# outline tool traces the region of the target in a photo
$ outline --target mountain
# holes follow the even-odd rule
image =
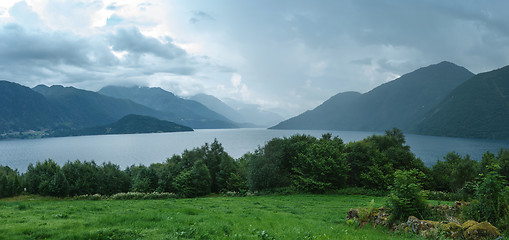
[[[310,129],[343,130],[381,131],[395,127],[405,130],[410,129],[415,123],[419,121],[431,110],[436,106],[455,88],[471,78],[474,74],[464,68],[449,62],[443,62],[418,69],[399,78],[381,85],[364,94],[349,92],[337,94],[316,108],[300,115],[282,122],[271,128],[276,129]]]
[[[496,70],[476,75],[458,87],[453,91],[437,106],[424,117],[422,121],[418,123],[414,129],[418,134],[463,137],[484,138],[502,138],[509,139],[509,66],[507,66]]]
[[[131,114],[126,116],[125,116],[116,122],[103,126],[74,130],[60,130],[52,132],[49,136],[52,137],[72,136],[91,135],[121,134],[151,133],[166,132],[172,132],[193,131],[193,129],[188,127],[171,122],[170,121],[160,120],[154,117]]]
[[[224,100],[226,104],[234,109],[242,116],[244,120],[243,122],[248,122],[253,123],[259,126],[265,126],[263,127],[271,126],[285,119],[280,115],[276,113],[264,110],[261,110],[259,105],[253,104],[248,104],[229,98]]]
[[[217,112],[218,113],[235,122],[244,122],[245,120],[241,114],[239,113],[234,109],[217,98],[213,96],[205,94],[199,94],[192,96],[188,99],[196,101],[202,104],[213,111]]]
[[[183,99],[171,93],[160,88],[108,86],[101,89],[98,93],[107,96],[123,99],[127,99],[162,112],[169,113],[178,117],[177,123],[196,128],[237,128],[236,124],[227,118],[211,110],[202,104],[196,101]]]
[[[47,101],[51,104],[53,110],[59,116],[57,121],[62,127],[75,128],[91,127],[108,124],[116,121],[128,114],[135,114],[152,116],[165,119],[171,118],[171,115],[165,114],[125,99],[118,99],[101,95],[95,92],[79,89],[72,87],[64,87],[59,85],[55,85],[50,87],[43,85],[39,85],[32,89],[43,95]]]
[[[4,81],[0,81],[0,133],[3,133],[11,131],[17,131],[36,130],[53,127],[56,115],[52,108],[51,104],[46,100],[44,96],[27,87],[12,82]]]

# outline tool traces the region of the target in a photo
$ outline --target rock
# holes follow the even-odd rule
[[[479,223],[473,220],[469,220],[465,222],[462,225],[462,227],[463,231],[467,230],[469,228],[474,225],[478,224]]]
[[[359,211],[356,209],[350,209],[347,214],[346,220],[347,218],[347,220],[352,219],[358,219],[359,217]]]
[[[491,239],[495,239],[499,237],[501,237],[501,235],[497,228],[492,225],[488,222],[482,222],[476,224],[469,227],[465,230],[463,236],[464,234],[465,239],[470,240]]]
[[[446,237],[450,238],[457,239],[461,237],[463,232],[462,226],[457,223],[453,222],[449,222],[447,223],[443,223],[441,226],[441,228],[444,233]]]
[[[412,231],[417,234],[421,233],[421,232],[436,228],[440,225],[439,222],[434,221],[420,220],[418,219],[414,216],[410,216],[407,221],[407,224]]]

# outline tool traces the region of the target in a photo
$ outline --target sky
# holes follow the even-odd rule
[[[127,0],[123,1],[103,0],[1,0],[0,5],[0,78],[30,87],[40,84],[70,86],[95,91],[107,85],[160,87],[184,97],[204,92],[222,99],[232,99],[251,104],[257,104],[262,109],[276,112],[287,118],[315,107],[337,93],[348,91],[366,92],[413,70],[446,60],[465,67],[476,74],[509,65],[509,1],[501,0],[480,1],[474,0],[404,0],[319,0],[258,0],[254,1],[204,0]]]

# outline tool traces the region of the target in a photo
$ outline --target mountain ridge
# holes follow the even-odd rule
[[[409,129],[415,121],[419,120],[430,110],[435,106],[451,91],[474,75],[473,73],[464,68],[449,62],[444,61],[439,63],[420,68],[404,75],[394,80],[381,85],[364,94],[354,94],[350,92],[339,99],[341,93],[332,97],[314,109],[275,125],[270,129],[301,129],[346,130],[381,131],[395,127],[405,130]],[[346,103],[337,102],[340,100]]]

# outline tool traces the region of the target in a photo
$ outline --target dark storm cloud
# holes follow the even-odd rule
[[[136,28],[120,29],[113,34],[97,35],[90,37],[84,37],[68,32],[39,31],[26,29],[18,24],[10,23],[0,27],[0,78],[18,82],[30,86],[51,81],[56,81],[63,84],[79,83],[110,80],[115,79],[120,76],[124,78],[145,76],[163,73],[186,76],[196,74],[196,65],[201,65],[192,60],[186,52],[172,43],[172,39],[168,37],[162,42],[154,38],[145,36]],[[118,58],[111,52],[110,48],[119,52],[125,51],[125,58]]]
[[[0,30],[0,39],[3,39],[0,43],[0,61],[1,65],[21,64],[28,68],[33,64],[45,64],[49,66],[54,66],[62,64],[83,67],[99,64],[100,65],[111,65],[117,63],[113,55],[105,53],[106,48],[99,46],[95,46],[88,40],[80,38],[72,34],[60,32],[45,33],[39,32],[30,32],[19,25],[15,24],[6,24]]]

